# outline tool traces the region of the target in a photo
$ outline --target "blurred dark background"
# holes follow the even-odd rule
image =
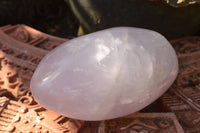
[[[71,38],[76,36],[77,34],[78,25],[79,25],[77,20],[70,9],[68,4],[63,0],[0,0],[0,26],[2,26],[10,24],[25,24],[43,32],[57,36],[63,37],[66,38]]]
[[[0,0],[0,26],[11,24],[25,24],[48,34],[65,38],[73,38],[77,36],[112,27],[117,26],[129,26],[145,28],[149,29],[154,30],[162,34],[168,39],[174,39],[179,38],[185,36],[195,35],[199,35],[200,27],[200,4],[190,4],[191,0],[183,0],[183,4],[179,3],[177,5],[178,0],[170,0],[167,4],[165,0],[98,0]]]

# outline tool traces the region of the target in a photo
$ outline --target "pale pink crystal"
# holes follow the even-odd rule
[[[68,117],[84,120],[102,120],[114,118],[130,114],[139,110],[151,103],[159,97],[166,91],[176,78],[178,70],[178,64],[176,55],[174,50],[167,40],[163,36],[156,32],[144,29],[124,27],[118,27],[105,30],[94,33],[73,39],[64,43],[51,52],[41,61],[32,78],[31,83],[32,92],[36,100],[43,106],[48,109],[64,115]]]

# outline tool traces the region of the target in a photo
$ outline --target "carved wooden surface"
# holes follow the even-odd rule
[[[129,133],[180,133],[184,132],[189,133],[196,133],[200,132],[200,37],[187,37],[171,41],[172,44],[179,58],[179,73],[175,82],[165,94],[153,104],[140,112],[132,114],[132,115],[112,120],[92,122],[87,122],[71,119],[52,112],[40,106],[33,98],[29,87],[31,78],[35,69],[40,61],[48,52],[68,39],[65,39],[56,37],[43,33],[25,25],[8,25],[0,28],[0,133],[14,132],[19,133],[38,133],[42,132],[47,133],[54,133],[58,132],[63,133]]]
[[[178,121],[176,117],[173,113],[135,113],[135,114],[125,117],[112,120],[105,121],[103,124],[104,131],[100,131],[99,129],[99,132],[110,133],[151,133],[183,133],[183,130]]]
[[[167,110],[175,113],[181,124],[186,133],[195,133],[200,132],[200,64],[199,60],[200,46],[200,37],[188,37],[181,39],[173,41],[172,42],[172,43],[176,50],[181,60],[180,62],[179,73],[177,78],[175,82],[168,91],[168,92],[164,94],[161,98],[161,103],[165,110]]]
[[[82,121],[74,120],[62,116],[47,110],[36,104],[32,106],[33,98],[31,97],[27,97],[23,96],[17,101],[9,100],[8,98],[4,97],[0,97],[0,132],[5,133],[9,132],[24,133],[28,132],[37,133],[41,133],[39,132],[46,133],[54,133],[52,132],[58,133],[62,133],[66,132],[75,133],[77,132],[83,122]]]
[[[34,71],[40,61],[49,51],[53,49],[60,44],[68,40],[48,35],[43,33],[24,25],[17,25],[13,26],[9,25],[0,28],[0,92],[0,132],[5,133],[9,132],[24,133],[41,133],[39,132],[48,133],[62,133],[67,132],[74,133],[78,132],[78,130],[84,122],[68,118],[45,109],[38,104],[34,99],[31,94],[29,87],[31,78]]]

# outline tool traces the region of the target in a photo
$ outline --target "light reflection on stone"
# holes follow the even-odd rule
[[[139,110],[150,104],[166,91],[176,78],[178,70],[178,64],[175,52],[170,44],[163,36],[156,32],[139,28],[121,27],[117,27],[97,32],[70,40],[59,46],[51,52],[41,61],[32,78],[31,85],[32,92],[36,100],[43,106],[48,109],[64,115],[68,117],[84,120],[102,120],[114,118],[130,114]]]

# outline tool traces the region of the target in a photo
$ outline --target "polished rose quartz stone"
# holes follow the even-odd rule
[[[138,111],[153,102],[167,90],[176,78],[178,70],[178,66],[177,57],[174,50],[168,41],[163,36],[156,32],[149,30],[137,28],[123,27],[119,27],[100,31],[70,40],[59,46],[43,58],[36,70],[31,81],[31,87],[33,95],[38,102],[43,106],[48,109],[68,117],[83,120],[104,120],[123,116]]]

